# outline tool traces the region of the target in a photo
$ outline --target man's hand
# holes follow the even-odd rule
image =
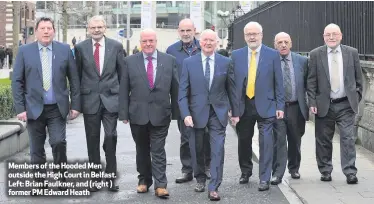
[[[27,115],[26,111],[23,112],[17,115],[17,119],[21,121],[26,122],[27,120]]]
[[[231,121],[233,126],[237,126],[236,125],[239,121],[240,120],[239,117],[231,117]]]
[[[232,117],[232,113],[230,109],[228,112],[228,117],[232,118],[230,117]]]
[[[123,120],[124,125],[125,124],[128,124],[129,121],[127,120]]]
[[[69,113],[70,117],[70,120],[73,120],[79,116],[80,112],[75,110],[70,110],[70,115]]]
[[[193,127],[194,126],[193,121],[191,116],[186,116],[184,120],[185,125],[188,127]]]
[[[283,119],[284,115],[284,112],[279,110],[278,111],[277,109],[276,114],[277,119]]]
[[[310,107],[310,109],[311,113],[316,114],[317,114],[317,107]]]

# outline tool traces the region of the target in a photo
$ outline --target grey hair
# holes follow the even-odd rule
[[[101,15],[98,15],[91,17],[88,22],[89,25],[92,21],[102,21],[105,27],[107,26],[105,25],[107,25],[105,20],[103,16]]]
[[[285,32],[279,32],[279,33],[275,35],[274,40],[275,43],[276,41],[276,39],[281,35],[285,35],[289,37],[290,38],[291,38],[289,34]]]
[[[200,39],[202,39],[204,35],[209,34],[213,34],[214,32],[216,40],[218,40],[219,39],[217,33],[214,31],[210,29],[206,29],[202,31],[200,35]]]
[[[142,30],[141,29],[140,36],[142,36],[142,34],[147,33],[154,33],[156,37],[156,41],[157,40],[157,36],[156,31],[150,28],[146,28]]]
[[[246,29],[253,25],[255,26],[259,29],[262,34],[263,30],[263,29],[261,25],[257,22],[252,21],[248,23],[247,23],[244,28],[243,31],[245,32]]]
[[[339,29],[340,33],[341,31],[340,27],[336,24],[332,23],[331,23],[329,24],[325,27],[325,29],[330,27],[334,27]]]

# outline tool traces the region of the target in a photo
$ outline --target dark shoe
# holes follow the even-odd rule
[[[116,184],[115,180],[112,180],[112,182],[108,181],[108,191],[114,192],[118,192],[119,190],[119,186],[117,185]]]
[[[282,181],[283,180],[279,177],[275,176],[273,177],[272,177],[271,181],[271,185],[277,185],[281,183]]]
[[[291,172],[290,175],[291,173],[291,178],[296,179],[300,179],[300,174],[297,172]]]
[[[205,184],[203,183],[197,183],[194,189],[195,192],[204,192],[205,190]]]
[[[345,177],[347,177],[347,184],[357,184],[358,182],[358,180],[356,176],[352,174],[349,174]]]
[[[210,169],[206,169],[205,173],[208,180],[209,179],[211,178]]]
[[[327,182],[328,181],[332,181],[332,178],[330,173],[325,173],[321,174],[321,176],[320,180],[323,181]]]
[[[183,172],[182,177],[177,178],[175,182],[178,183],[183,183],[188,182],[193,180],[193,177],[191,173],[184,173]]]
[[[208,193],[208,198],[212,201],[219,201],[220,200],[220,196],[219,196],[217,191],[211,191],[209,192]]]
[[[251,177],[252,173],[244,174],[242,172],[241,178],[240,176],[239,183],[241,184],[245,184],[249,182],[249,177]]]
[[[259,184],[258,190],[260,191],[264,191],[269,190],[269,182],[263,181],[262,180]]]
[[[158,198],[163,198],[165,199],[169,197],[169,195],[168,191],[164,188],[157,188],[155,191],[155,196],[160,197]]]

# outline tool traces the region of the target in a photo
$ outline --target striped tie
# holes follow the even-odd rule
[[[47,47],[43,47],[42,50],[42,64],[43,82],[43,86],[45,91],[48,91],[50,89],[51,85],[51,71],[49,63],[48,55],[47,51]]]

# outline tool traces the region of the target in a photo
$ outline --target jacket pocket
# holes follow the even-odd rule
[[[110,92],[113,94],[118,94],[119,92],[119,88],[110,88]]]
[[[92,91],[89,89],[80,89],[80,91],[82,95],[86,95],[90,93]]]

